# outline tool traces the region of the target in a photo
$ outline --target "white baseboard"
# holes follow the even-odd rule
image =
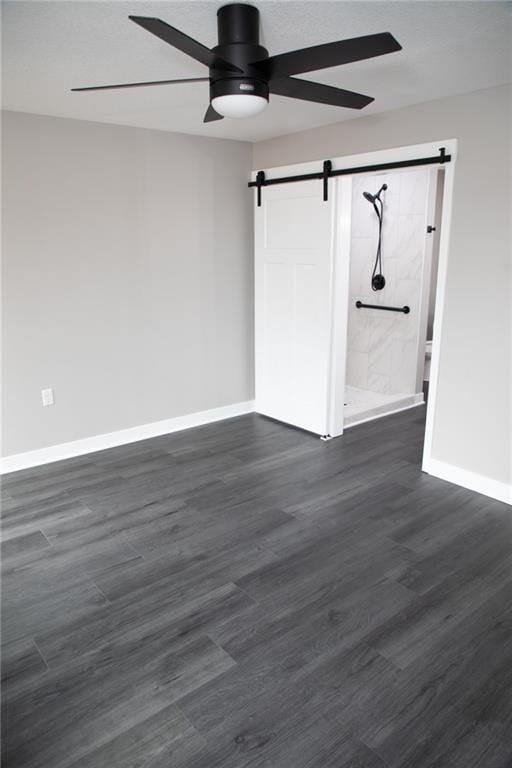
[[[512,505],[512,485],[475,473],[435,459],[428,459],[423,462],[422,470],[431,475],[508,504]]]
[[[117,431],[98,435],[5,457],[0,460],[0,474],[8,473],[79,456],[90,453],[150,438],[171,433],[253,412],[254,408],[254,401],[247,401],[163,420]]]

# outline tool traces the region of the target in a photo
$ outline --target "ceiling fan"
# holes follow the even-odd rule
[[[375,99],[358,93],[293,77],[295,75],[379,56],[401,50],[401,46],[391,34],[387,32],[328,43],[272,56],[259,43],[259,10],[249,4],[235,3],[223,6],[217,11],[218,31],[218,45],[210,49],[160,19],[140,16],[128,16],[131,20],[161,39],[209,68],[209,77],[144,82],[74,88],[73,91],[88,91],[210,81],[210,104],[204,117],[205,123],[226,117],[236,118],[257,115],[267,106],[270,93],[302,100],[360,110]]]

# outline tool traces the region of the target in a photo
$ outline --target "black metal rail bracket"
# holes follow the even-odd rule
[[[328,200],[328,181],[332,171],[332,162],[329,160],[325,160],[323,164],[323,200],[326,201]]]
[[[264,171],[259,171],[256,176],[257,194],[257,206],[261,208],[261,188],[265,183],[265,175]]]

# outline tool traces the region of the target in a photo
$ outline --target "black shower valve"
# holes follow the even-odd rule
[[[382,290],[385,286],[386,282],[384,276],[381,274],[375,274],[372,278],[372,288],[375,292],[376,291]]]

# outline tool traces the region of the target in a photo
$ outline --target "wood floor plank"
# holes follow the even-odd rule
[[[50,543],[40,530],[36,530],[31,532],[3,540],[1,544],[1,558],[6,559],[16,557],[21,554],[31,553],[49,547]]]
[[[512,768],[512,518],[509,507],[420,472],[425,409],[418,408],[348,429],[344,436],[331,442],[252,414],[8,475],[2,488],[3,764],[8,768],[292,768]]]
[[[57,503],[54,499],[36,500],[26,504],[17,500],[7,505],[2,502],[2,518],[1,522],[2,536],[4,540],[29,533],[39,529],[45,524],[70,519],[74,519],[83,514],[87,514],[90,510],[80,502],[72,499],[69,496]]]
[[[35,583],[31,590],[26,580],[24,589],[8,588],[2,596],[2,634],[3,642],[34,636],[38,632],[62,629],[69,623],[78,619],[84,620],[107,602],[102,592],[91,582],[81,580],[74,584],[66,585],[65,579],[58,588],[55,583],[47,587],[44,582]]]
[[[110,768],[159,768],[183,768],[194,763],[205,748],[205,742],[175,705],[171,705],[119,735],[100,747],[91,751],[82,758],[72,764],[71,768],[97,768],[103,766]]]
[[[1,679],[2,690],[4,695],[12,688],[29,679],[31,680],[46,672],[48,667],[33,639],[27,638],[3,644],[1,648]]]
[[[395,675],[395,670],[376,652],[362,645],[347,653],[339,653],[324,659],[313,661],[298,674],[293,669],[283,669],[274,676],[268,668],[260,669],[255,665],[240,665],[218,678],[217,685],[208,684],[199,692],[193,692],[179,701],[179,706],[211,746],[220,749],[225,760],[234,765],[290,765],[292,754],[298,765],[321,764],[322,756],[329,765],[332,757],[341,765],[350,765],[353,747],[346,744],[346,751],[338,748],[339,744],[349,733],[343,726],[341,718],[344,709],[371,696],[374,684],[378,681],[383,684],[388,675]],[[376,757],[373,764],[380,765]]]
[[[431,765],[463,766],[491,765],[508,766],[512,750],[512,718],[510,706],[510,675],[512,612],[504,606],[512,595],[512,583],[476,606],[474,611],[453,627],[452,633],[439,635],[416,662],[394,678],[387,689],[381,691],[364,713],[353,711],[344,718],[347,727],[358,733],[361,738],[379,752],[390,764],[404,767],[413,764],[426,768]]]
[[[59,768],[70,763],[70,756],[79,759],[94,747],[99,747],[176,701],[187,693],[233,666],[235,662],[221,649],[205,636],[190,640],[169,640],[164,632],[150,638],[123,638],[111,646],[107,644],[99,650],[85,653],[79,659],[48,672],[37,686],[21,684],[18,694],[3,698],[3,720],[5,732],[5,765],[52,766]]]
[[[167,590],[184,589],[191,593],[199,586],[217,586],[234,581],[271,562],[276,561],[276,555],[258,546],[235,546],[220,548],[209,551],[203,547],[198,551],[189,552],[186,548],[178,548],[166,555],[162,555],[150,560],[140,559],[136,561],[128,561],[117,566],[95,573],[95,582],[110,601],[114,601],[125,596],[144,594],[149,587]]]
[[[51,669],[91,651],[100,650],[106,645],[137,638],[143,641],[145,637],[165,632],[169,641],[200,636],[221,627],[226,618],[238,617],[242,619],[247,609],[251,610],[255,603],[231,582],[215,589],[201,590],[199,585],[192,595],[187,592],[180,594],[178,590],[149,590],[134,603],[131,595],[125,600],[103,605],[85,622],[81,619],[56,630],[35,636],[36,643]]]

